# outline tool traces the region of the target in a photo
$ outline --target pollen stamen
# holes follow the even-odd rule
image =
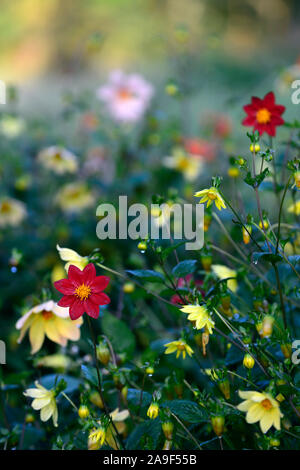
[[[82,301],[87,299],[90,296],[91,292],[91,291],[90,287],[84,284],[83,284],[78,287],[77,287],[75,291],[75,295]]]

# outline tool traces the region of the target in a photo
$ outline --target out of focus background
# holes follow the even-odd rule
[[[297,0],[105,0],[42,0],[20,0],[16,2],[1,0],[0,45],[1,49],[0,66],[1,79],[19,86],[21,103],[31,110],[45,108],[51,109],[58,105],[60,98],[59,91],[66,88],[75,90],[83,86],[91,88],[113,68],[120,68],[130,71],[141,72],[159,84],[177,73],[183,45],[191,61],[180,68],[186,86],[197,87],[196,98],[200,96],[199,107],[204,108],[207,99],[213,107],[224,106],[224,99],[219,98],[224,89],[230,90],[230,98],[235,97],[238,91],[246,90],[249,95],[253,88],[258,88],[277,76],[285,67],[295,63],[299,57],[299,24],[300,6]]]

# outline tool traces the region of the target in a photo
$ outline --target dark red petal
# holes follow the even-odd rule
[[[278,114],[280,115],[284,113],[286,108],[284,107],[286,106],[280,105],[276,105],[275,107],[274,105],[273,112],[274,114]]]
[[[256,97],[252,97],[252,105],[255,109],[256,110],[260,109],[261,107],[262,109],[262,100],[260,98]]]
[[[69,309],[69,314],[71,319],[74,320],[78,319],[79,317],[83,315],[84,311],[85,311],[83,301],[82,303],[79,299],[75,299],[75,300]]]
[[[68,270],[68,278],[73,284],[78,285],[82,284],[82,277],[83,271],[82,271],[77,267],[71,264]]]
[[[256,121],[256,117],[255,116],[251,117],[253,116],[249,116],[245,118],[242,122],[243,125],[248,126],[252,126],[254,125]]]
[[[96,270],[94,264],[90,263],[84,268],[84,269],[82,273],[83,275],[83,279],[85,284],[91,284],[94,279],[95,279],[96,275]]]
[[[91,300],[99,305],[105,305],[109,304],[111,300],[110,299],[107,294],[104,293],[104,292],[100,292],[102,293],[92,294],[90,297]]]
[[[276,115],[272,115],[271,123],[276,126],[283,125],[284,123],[284,121],[280,116]]]
[[[266,131],[271,137],[275,137],[276,135],[276,126],[271,122],[266,125]]]
[[[275,104],[275,96],[273,92],[270,92],[266,94],[263,100],[263,104],[268,108],[273,108]]]
[[[108,285],[110,281],[110,278],[107,276],[97,276],[92,282],[90,285],[92,292],[100,292],[104,290]]]
[[[68,295],[72,295],[74,292],[74,286],[70,281],[69,279],[64,279],[54,282],[54,285],[57,290],[62,293]]]
[[[90,298],[84,301],[84,307],[87,314],[93,318],[98,318],[99,316],[100,311],[99,310],[99,304],[94,303],[91,299],[91,296]]]
[[[256,109],[251,105],[253,104],[249,104],[244,106],[243,107],[244,110],[247,114],[252,115],[256,115],[257,111],[257,109]]]
[[[74,296],[69,295],[65,295],[59,300],[58,305],[62,307],[69,307],[74,302],[75,298]]]

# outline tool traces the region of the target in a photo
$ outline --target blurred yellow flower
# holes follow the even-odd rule
[[[116,438],[115,431],[111,423],[106,430],[101,426],[97,429],[93,429],[89,435],[88,444],[88,450],[97,450],[101,448],[104,443],[108,444],[112,449],[118,450],[116,443]],[[125,410],[119,411],[118,408],[109,414],[119,434],[124,433],[126,429],[126,425],[124,421],[129,417],[129,411]]]
[[[58,416],[58,412],[56,402],[54,390],[49,390],[41,385],[36,381],[35,384],[36,388],[31,388],[27,389],[24,393],[25,396],[30,397],[34,399],[31,405],[34,410],[40,410],[40,415],[41,421],[45,422],[52,417],[53,423],[56,428],[57,426]]]
[[[236,271],[229,268],[223,265],[212,265],[211,267],[213,271],[219,279],[234,278],[236,278],[237,274]],[[227,286],[231,291],[235,293],[237,291],[238,285],[236,279],[229,279],[227,282]]]
[[[191,357],[194,352],[192,348],[183,340],[180,340],[176,341],[170,342],[164,345],[167,349],[166,348],[165,354],[171,354],[177,351],[176,355],[176,359],[177,358],[182,354],[184,360],[186,357],[186,353]]]
[[[245,400],[237,406],[237,409],[241,411],[246,412],[246,421],[250,424],[255,423],[259,421],[261,430],[264,434],[273,426],[278,430],[280,430],[280,418],[284,417],[280,410],[279,403],[269,394],[265,392],[260,393],[255,391],[239,391],[239,397]]]
[[[194,181],[198,177],[201,172],[203,165],[202,161],[198,158],[194,156],[189,155],[181,148],[178,147],[173,150],[172,156],[166,156],[163,160],[164,165],[169,168],[174,169],[182,173],[184,177],[187,181]]]
[[[290,206],[289,205],[288,212],[291,213],[292,213],[296,215],[300,215],[300,200],[294,203]]]
[[[213,187],[210,187],[212,188],[202,190],[195,193],[194,196],[197,197],[201,197],[199,203],[203,203],[207,202],[207,207],[209,207],[214,202],[219,211],[223,208],[226,209],[226,206],[224,201],[217,188]]]
[[[77,213],[91,206],[94,202],[94,197],[85,184],[80,182],[75,182],[73,183],[67,184],[61,188],[56,197],[56,201],[62,210],[68,213]]]
[[[0,228],[10,226],[14,227],[19,225],[26,216],[26,208],[24,203],[18,200],[9,197],[5,197],[0,200]]]
[[[180,309],[183,313],[188,313],[188,320],[195,322],[195,325],[197,329],[199,329],[206,328],[210,334],[212,334],[212,330],[215,324],[213,320],[212,319],[210,314],[205,306],[195,305],[187,305]]]
[[[13,138],[17,137],[22,133],[25,128],[25,121],[21,118],[13,116],[9,116],[7,115],[2,118],[0,122],[0,132],[8,138]]]
[[[34,364],[35,366],[39,367],[43,367],[52,368],[58,371],[59,372],[63,372],[72,365],[72,361],[68,356],[61,354],[51,354],[53,355],[48,355],[38,359],[37,360]]]
[[[53,268],[51,274],[51,281],[53,285],[55,282],[64,278],[66,278],[66,272],[63,266],[59,263],[57,263]]]
[[[77,267],[82,271],[89,262],[88,257],[84,257],[80,256],[77,252],[71,249],[67,248],[64,248],[60,247],[57,243],[56,247],[59,253],[60,259],[67,262],[65,265],[65,270],[68,272],[70,265],[73,265]]]
[[[77,157],[73,153],[62,147],[58,146],[51,146],[40,151],[38,155],[38,160],[44,167],[52,170],[58,174],[71,173],[75,173],[78,167]]]
[[[43,344],[46,335],[50,340],[62,346],[66,346],[68,340],[77,341],[80,337],[80,330],[79,328],[82,323],[82,318],[72,321],[69,317],[69,309],[67,308],[59,307],[54,301],[50,300],[34,307],[21,317],[16,324],[16,328],[20,330],[20,335],[18,341],[20,343],[29,328],[29,338],[31,345],[31,353],[34,354],[39,351]]]

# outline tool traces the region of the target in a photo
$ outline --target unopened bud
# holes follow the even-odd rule
[[[165,442],[162,450],[171,450],[172,446],[172,442],[173,441],[167,440]]]
[[[221,299],[221,303],[224,310],[228,310],[230,307],[231,302],[231,298],[230,295],[226,294],[227,295],[222,295],[220,301]]]
[[[78,410],[78,414],[81,419],[84,419],[88,417],[90,413],[88,407],[84,405],[81,405]]]
[[[263,320],[262,324],[262,328],[260,333],[261,337],[268,337],[272,335],[274,321],[274,317],[273,317],[270,315],[266,315]]]
[[[213,416],[212,415],[211,420],[212,427],[215,433],[219,438],[220,435],[221,437],[224,431],[225,421],[225,420],[224,416]]]
[[[243,359],[243,363],[244,367],[248,369],[252,369],[254,367],[255,363],[255,361],[253,357],[249,354],[245,354],[244,358]]]
[[[275,438],[271,438],[269,442],[271,447],[279,447],[280,445],[280,440]]]
[[[106,366],[109,363],[110,359],[110,352],[108,346],[103,342],[102,342],[98,345],[97,350],[97,357],[100,362],[104,365]]]
[[[28,424],[33,423],[35,420],[35,416],[33,414],[29,413],[27,414],[26,414],[25,418],[25,422]]]
[[[156,419],[159,413],[159,407],[157,403],[153,402],[154,403],[151,403],[147,411],[147,416],[151,419]]]
[[[105,408],[104,407],[104,405],[100,395],[99,392],[95,392],[97,391],[93,392],[89,395],[89,399],[91,402],[93,404],[101,409]]]
[[[252,231],[252,227],[250,225],[246,225],[246,226],[242,228],[242,232],[243,240],[244,244],[249,244],[249,243],[251,239],[250,234],[251,236]]]
[[[130,293],[134,292],[135,288],[135,287],[134,283],[130,282],[126,282],[125,284],[124,282],[123,288],[123,292],[126,293],[130,294]]]
[[[283,354],[286,359],[287,359],[291,358],[292,352],[292,345],[289,343],[285,343],[287,344],[282,344],[280,347]]]
[[[230,384],[228,379],[226,378],[218,382],[218,386],[220,390],[224,396],[227,400],[230,399]]]
[[[210,255],[204,255],[202,256],[201,257],[201,261],[203,268],[206,272],[210,272],[212,263],[212,256]]]
[[[253,153],[253,151],[256,153],[260,151],[260,145],[256,143],[253,147],[253,144],[251,144],[249,149],[251,150],[249,151]]]
[[[147,243],[145,242],[141,242],[143,241],[139,242],[137,248],[138,246],[138,249],[142,252],[140,253],[144,253],[147,249]]]
[[[293,176],[294,176],[295,186],[296,184],[297,189],[300,189],[300,171],[296,171]]]

